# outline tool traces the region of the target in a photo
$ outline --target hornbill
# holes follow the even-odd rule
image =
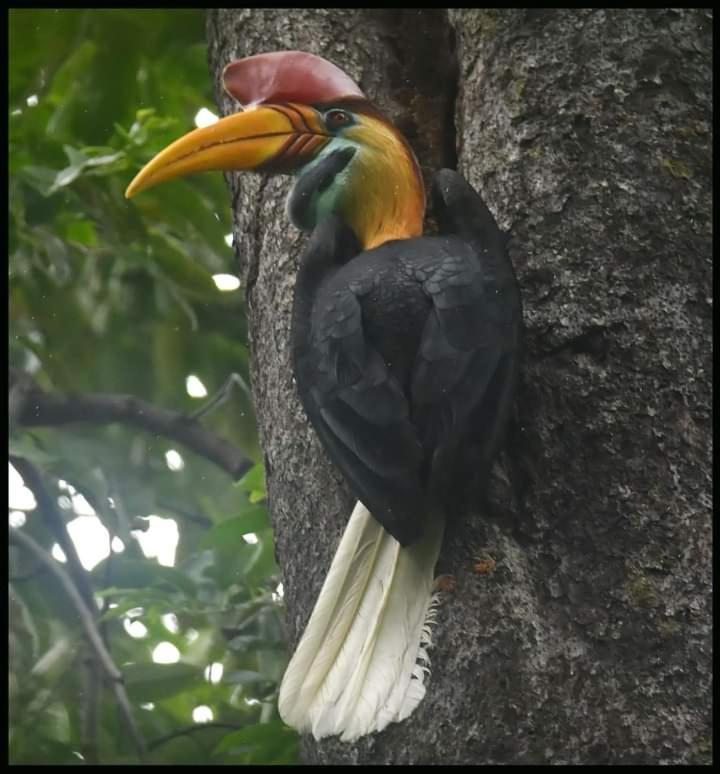
[[[149,162],[128,186],[128,197],[164,181],[201,170],[245,170],[296,175],[286,208],[292,224],[312,234],[300,262],[294,296],[291,338],[293,367],[301,403],[322,444],[358,499],[302,638],[285,674],[278,699],[281,717],[289,724],[318,738],[334,734],[350,741],[408,717],[424,696],[433,609],[433,579],[447,518],[455,516],[470,482],[486,475],[501,440],[518,374],[521,324],[520,296],[503,233],[477,193],[455,171],[443,170],[436,175],[432,195],[439,235],[422,237],[426,198],[419,166],[407,141],[377,110],[350,77],[332,63],[308,53],[289,51],[255,55],[229,64],[223,74],[225,88],[245,109],[178,139]]]

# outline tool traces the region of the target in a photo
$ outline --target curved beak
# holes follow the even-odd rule
[[[194,130],[174,142],[154,157],[136,176],[127,188],[125,196],[129,198],[160,183],[200,171],[261,170],[280,172],[290,172],[310,160],[331,138],[320,121],[317,112],[305,105],[261,105],[221,119],[212,125]]]

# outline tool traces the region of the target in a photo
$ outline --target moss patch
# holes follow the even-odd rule
[[[646,575],[634,568],[629,571],[625,584],[625,589],[629,602],[633,607],[648,608],[652,608],[658,605],[659,599],[657,592],[653,585]]]
[[[663,159],[661,163],[664,169],[675,178],[681,178],[688,179],[691,177],[689,168],[685,162],[675,159]]]

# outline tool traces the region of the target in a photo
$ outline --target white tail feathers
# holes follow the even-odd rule
[[[343,741],[350,741],[408,717],[425,695],[424,677],[429,671],[428,648],[431,642],[430,629],[434,619],[433,587],[434,569],[440,551],[444,525],[438,518],[427,525],[426,533],[419,542],[404,548],[376,521],[359,501],[351,516],[305,631],[285,673],[279,695],[279,713],[287,724],[301,731],[311,731],[316,739],[339,734]]]

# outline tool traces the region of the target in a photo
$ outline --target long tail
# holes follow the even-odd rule
[[[305,631],[285,673],[279,695],[279,713],[287,724],[301,731],[311,731],[316,739],[339,734],[343,741],[350,741],[408,717],[425,695],[424,678],[429,669],[430,626],[433,622],[433,587],[434,569],[441,547],[444,525],[441,519],[429,524],[424,537],[417,543],[404,548],[376,521],[359,501],[351,516]]]

